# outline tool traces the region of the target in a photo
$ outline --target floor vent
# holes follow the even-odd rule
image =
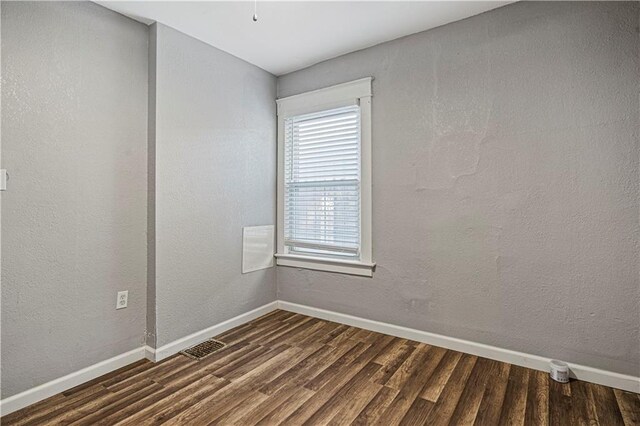
[[[202,359],[212,354],[225,347],[226,345],[225,343],[212,339],[211,339],[191,347],[181,352],[184,355],[190,358],[198,360]]]

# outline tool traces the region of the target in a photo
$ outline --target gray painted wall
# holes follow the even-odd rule
[[[639,3],[526,2],[511,5],[476,17],[333,59],[279,78],[277,96],[281,97],[373,75],[373,228],[374,260],[379,263],[373,279],[278,267],[278,298],[395,324],[634,375],[640,374],[639,169]]]
[[[270,74],[241,60],[163,25],[158,25],[151,35],[156,34],[155,114],[155,214],[156,218],[155,237],[156,343],[160,346],[275,300],[276,292],[275,268],[241,275],[241,258],[242,226],[273,224],[275,220],[276,133],[275,108],[276,78]]]
[[[2,168],[8,168],[11,177],[9,191],[2,193],[2,397],[6,397],[141,346],[145,327],[146,251],[147,57],[148,27],[91,3],[35,2],[2,2]],[[115,311],[116,292],[120,290],[129,290],[129,308]]]

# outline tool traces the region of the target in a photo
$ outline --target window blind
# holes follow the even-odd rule
[[[356,105],[286,118],[284,122],[285,141],[284,224],[284,243],[292,254],[300,254],[345,257],[359,259],[360,252],[360,107]]]

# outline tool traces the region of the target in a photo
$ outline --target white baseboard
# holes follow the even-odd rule
[[[153,348],[147,345],[143,346],[145,358],[153,362],[155,362],[155,356],[156,350]]]
[[[146,356],[144,348],[138,348],[100,362],[67,375],[43,384],[4,399],[0,401],[0,416],[6,415],[76,386],[142,359]]]
[[[484,344],[389,324],[308,306],[284,301],[278,301],[278,309],[289,311],[364,329],[421,342],[440,347],[542,371],[549,371],[550,358],[510,350]],[[569,363],[572,377],[585,381],[634,392],[640,394],[640,378],[577,364]]]
[[[277,309],[277,300],[245,313],[203,330],[194,333],[164,345],[158,348],[153,353],[152,347],[147,353],[147,358],[157,362],[181,351],[187,348],[224,332],[230,329],[246,323]],[[148,357],[153,355],[153,359]]]

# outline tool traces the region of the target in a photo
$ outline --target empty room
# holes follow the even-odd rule
[[[9,426],[54,425],[640,425],[640,2],[636,1],[28,1],[0,1],[1,92],[0,161],[0,424]]]

